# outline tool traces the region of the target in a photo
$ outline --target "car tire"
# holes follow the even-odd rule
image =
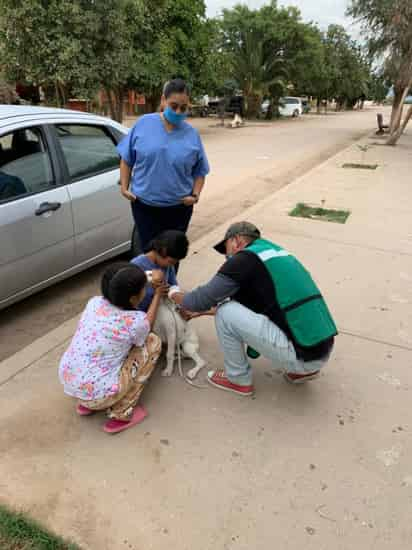
[[[139,234],[136,226],[135,225],[132,233],[131,246],[130,253],[132,258],[133,258],[143,253]]]
[[[292,116],[295,118],[297,118],[299,116],[299,112],[300,111],[296,110],[294,111]]]

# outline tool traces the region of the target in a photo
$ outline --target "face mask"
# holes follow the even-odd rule
[[[187,113],[181,113],[179,114],[174,111],[169,107],[168,107],[164,110],[163,114],[169,123],[177,127],[179,127],[187,117]]]

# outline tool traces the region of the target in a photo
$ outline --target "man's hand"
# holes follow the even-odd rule
[[[194,317],[192,316],[197,315],[189,311],[182,308],[180,308],[179,311],[180,316],[182,317],[184,321],[189,321]]]
[[[217,307],[214,307],[209,310],[202,312],[193,312],[186,310],[182,308],[179,311],[179,312],[184,320],[187,321],[204,316],[214,316],[216,313]]]
[[[137,199],[137,197],[131,192],[127,189],[124,189],[122,186],[121,191],[121,193],[123,196],[124,197],[131,202],[135,202]]]
[[[198,198],[193,196],[187,196],[182,199],[182,203],[186,206],[188,207],[192,206],[198,202]]]
[[[173,292],[173,286],[168,296],[171,301],[180,306],[182,304],[184,297],[184,293],[180,291]]]
[[[213,316],[216,314],[217,308],[218,307],[214,307],[209,310],[202,312],[190,312],[190,319],[192,319],[204,316]]]

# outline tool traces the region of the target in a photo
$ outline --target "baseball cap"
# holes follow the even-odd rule
[[[259,239],[261,235],[259,230],[256,226],[251,223],[246,221],[234,223],[228,228],[223,239],[213,247],[216,251],[222,254],[226,254],[225,244],[228,239],[239,235],[242,236],[250,237],[253,239]]]

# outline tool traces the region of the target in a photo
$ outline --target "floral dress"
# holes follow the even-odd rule
[[[69,347],[64,354],[59,364],[59,377],[66,394],[85,401],[101,399],[119,393],[119,372],[132,346],[143,346],[150,331],[150,325],[144,312],[131,310],[123,310],[113,305],[102,296],[91,298],[81,317],[75,334]]]

